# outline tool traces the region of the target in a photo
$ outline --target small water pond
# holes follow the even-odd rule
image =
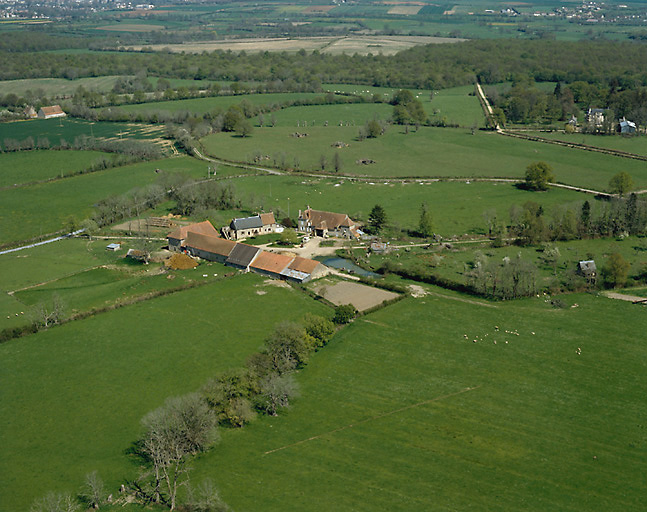
[[[329,257],[320,261],[325,265],[337,269],[341,270],[345,270],[353,274],[366,277],[378,278],[381,277],[379,274],[363,269],[355,264],[351,261],[340,257]]]

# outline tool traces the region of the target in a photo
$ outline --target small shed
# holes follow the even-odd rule
[[[596,265],[594,260],[583,260],[578,262],[577,273],[581,275],[586,278],[590,282],[595,282],[597,275],[597,270]]]
[[[111,251],[116,251],[120,249],[121,248],[121,244],[119,243],[111,243],[106,246],[106,250]]]
[[[635,134],[636,132],[636,125],[634,122],[626,120],[627,119],[623,117],[620,121],[619,123],[618,130],[619,130],[621,134]]]

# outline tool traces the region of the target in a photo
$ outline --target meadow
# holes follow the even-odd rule
[[[113,88],[120,76],[103,76],[99,77],[88,77],[71,80],[60,78],[40,78],[0,81],[0,90],[4,94],[14,93],[21,97],[28,91],[43,91],[46,96],[53,97],[59,97],[72,95],[78,87],[82,87],[89,90],[94,90],[102,92],[108,92]]]
[[[155,170],[159,168],[165,171],[183,173],[196,178],[203,177],[206,173],[207,163],[184,156],[126,166],[18,188],[0,190],[0,202],[3,206],[0,216],[0,244],[12,243],[55,232],[69,226],[70,218],[78,222],[92,215],[94,204],[103,199],[126,193],[134,188],[154,183],[158,175]]]
[[[172,112],[183,111],[187,111],[198,114],[203,114],[217,110],[225,110],[232,105],[238,105],[241,101],[246,100],[251,104],[256,106],[278,104],[288,101],[295,101],[319,98],[323,95],[319,93],[270,93],[264,94],[231,95],[203,98],[144,103],[122,106],[117,108],[130,112],[153,111],[167,111]]]
[[[98,161],[103,157],[109,157],[109,154],[95,151],[56,151],[34,150],[0,154],[0,188],[3,188],[56,178],[60,178],[89,168],[94,163]]]
[[[201,140],[207,150],[212,155],[234,161],[248,161],[256,154],[270,156],[270,165],[275,159],[284,160],[291,168],[297,160],[299,169],[318,171],[322,154],[328,161],[327,171],[331,173],[334,154],[339,153],[342,163],[341,174],[377,177],[492,177],[523,178],[527,166],[534,161],[544,161],[551,165],[557,182],[605,191],[611,177],[621,169],[631,174],[637,187],[647,187],[647,171],[643,162],[575,149],[501,136],[491,132],[477,131],[473,134],[465,129],[421,127],[417,132],[412,129],[407,134],[402,126],[390,126],[384,135],[373,139],[357,140],[359,126],[378,112],[386,112],[383,105],[354,105],[364,113],[363,117],[350,118],[356,126],[320,126],[321,120],[316,118],[318,125],[299,130],[308,133],[308,137],[296,138],[291,136],[295,127],[282,126],[257,128],[250,137],[240,137],[226,133],[210,135]],[[311,119],[309,107],[296,107],[302,120]],[[368,165],[357,165],[359,159],[372,159],[375,163]],[[331,147],[338,140],[350,145],[339,149]],[[293,116],[290,108],[276,114],[284,117]]]
[[[580,133],[568,134],[561,132],[539,132],[533,135],[549,139],[571,143],[588,145],[596,147],[617,150],[647,156],[647,137],[643,136],[624,137],[619,135],[611,136],[584,134]]]
[[[83,136],[101,138],[126,138],[147,140],[158,139],[164,132],[163,127],[130,123],[102,122],[91,122],[78,119],[61,118],[45,120],[37,119],[25,121],[18,121],[7,123],[0,123],[0,143],[3,147],[7,138],[21,141],[29,137],[33,138],[36,143],[39,138],[47,138],[52,146],[58,146],[63,138],[69,145],[73,144],[76,137]]]
[[[224,431],[221,446],[196,461],[192,482],[212,478],[228,504],[237,511],[256,511],[261,500],[265,510],[467,510],[579,511],[597,509],[619,511],[640,509],[644,486],[645,428],[639,420],[647,412],[642,393],[647,352],[639,334],[647,327],[645,316],[637,314],[639,306],[590,295],[569,296],[567,302],[579,306],[556,311],[540,298],[493,304],[425,286],[427,297],[410,298],[358,320],[338,334],[298,377],[302,394],[286,415],[264,419],[243,429]]]
[[[34,500],[50,491],[76,492],[87,472],[97,470],[113,491],[126,479],[137,476],[137,463],[126,453],[140,433],[139,420],[149,411],[162,404],[166,398],[196,390],[217,372],[242,365],[247,356],[258,349],[274,324],[284,320],[297,320],[307,311],[328,315],[325,307],[298,291],[268,284],[259,275],[246,274],[102,314],[0,345],[0,372],[3,392],[0,397],[0,432],[3,439],[13,439],[0,447],[0,472],[5,476],[0,484],[0,511],[26,510]],[[212,263],[211,270],[220,274],[226,268]],[[237,325],[237,329],[221,329],[225,325]]]
[[[466,234],[482,234],[487,232],[486,223],[483,216],[484,211],[496,210],[500,219],[507,219],[511,205],[522,205],[528,201],[538,202],[548,213],[556,205],[592,199],[590,195],[563,189],[552,189],[546,193],[535,193],[518,189],[512,183],[468,182],[463,181],[426,183],[354,182],[344,179],[326,179],[291,176],[255,176],[239,178],[232,182],[244,205],[251,211],[280,211],[279,217],[289,214],[292,219],[297,219],[299,209],[304,210],[308,205],[315,209],[347,213],[352,219],[367,222],[369,213],[375,204],[380,204],[385,210],[389,223],[404,229],[417,229],[421,205],[426,202],[433,217],[434,231],[445,237]]]

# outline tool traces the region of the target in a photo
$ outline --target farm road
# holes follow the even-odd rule
[[[647,304],[647,298],[638,296],[625,294],[610,291],[603,294],[609,298],[626,301],[634,303],[640,303]]]

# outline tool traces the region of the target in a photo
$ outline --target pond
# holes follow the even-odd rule
[[[330,257],[322,260],[322,262],[325,265],[336,269],[345,270],[350,273],[355,274],[360,276],[377,278],[381,276],[379,274],[363,269],[355,264],[351,261],[340,257]]]

